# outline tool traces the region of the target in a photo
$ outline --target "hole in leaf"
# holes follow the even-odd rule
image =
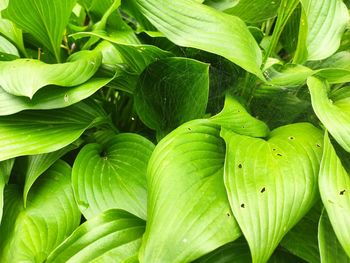
[[[294,138],[295,137],[291,136],[287,138],[290,140],[294,140]]]
[[[339,192],[340,195],[344,195],[346,191],[347,190],[343,190]]]
[[[242,168],[242,164],[239,164],[238,167],[239,168],[241,169]]]
[[[245,204],[243,202],[240,206],[241,208],[245,208]]]
[[[266,191],[265,187],[263,187],[260,192],[263,193]]]

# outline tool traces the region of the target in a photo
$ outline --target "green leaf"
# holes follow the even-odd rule
[[[318,246],[318,223],[322,210],[321,201],[320,204],[315,205],[315,207],[311,209],[309,213],[305,215],[297,225],[288,232],[286,236],[282,240],[280,245],[295,255],[296,255],[310,263],[320,263],[320,256]]]
[[[0,88],[0,116],[9,115],[25,110],[52,109],[64,108],[85,99],[93,94],[98,90],[109,83],[113,78],[93,78],[80,85],[73,87],[68,87],[48,86],[43,88],[36,93],[31,99],[27,97],[17,96],[8,93]]]
[[[24,185],[23,196],[24,207],[26,207],[28,194],[30,189],[33,185],[36,180],[60,158],[70,151],[78,147],[78,143],[73,143],[57,151],[45,154],[33,155],[24,157],[26,162],[24,175],[25,179]]]
[[[321,261],[323,263],[338,263],[336,262],[349,263],[350,259],[346,254],[344,250],[340,244],[335,234],[327,214],[324,209],[320,218],[319,223],[318,229],[319,229],[318,235],[320,251]]]
[[[4,189],[6,185],[8,182],[11,172],[14,163],[14,159],[10,159],[8,160],[7,160],[0,162],[0,223],[1,223],[3,211],[4,202],[3,201],[4,193]]]
[[[207,106],[209,87],[209,65],[195,60],[184,58],[165,58],[157,61],[148,66],[143,72],[140,77],[135,92],[135,108],[140,118],[148,127],[157,131],[157,136],[161,138],[166,134],[183,123],[190,120],[203,117]]]
[[[243,20],[248,23],[254,23],[261,22],[268,19],[276,16],[281,0],[273,0],[275,1],[267,0],[260,0],[256,1],[246,0],[241,0],[231,8],[225,10],[226,13],[240,17]]]
[[[38,180],[29,195],[27,208],[25,210],[22,203],[17,200],[21,197],[21,193],[15,185],[10,185],[5,195],[5,211],[2,226],[1,224],[0,232],[2,239],[2,244],[0,252],[0,260],[3,262],[43,262],[51,251],[56,247],[79,225],[80,219],[80,214],[74,199],[73,192],[71,188],[70,181],[71,168],[64,161],[58,161]]]
[[[253,262],[266,262],[284,236],[308,211],[314,204],[318,196],[317,179],[319,165],[322,153],[320,146],[322,139],[322,133],[309,123],[296,123],[298,124],[287,125],[276,129],[271,132],[267,141],[237,134],[228,130],[222,129],[222,135],[226,141],[225,184],[232,211],[249,245],[251,251]]]
[[[306,24],[301,27],[307,31],[307,37],[305,43],[308,55],[307,56],[307,60],[320,60],[331,56],[339,48],[342,35],[349,20],[348,9],[342,0],[329,0],[325,1],[313,0],[300,0],[304,9],[306,20]]]
[[[41,88],[48,85],[71,86],[82,84],[93,76],[100,66],[102,59],[100,52],[88,51],[81,51],[71,56],[69,62],[61,64],[47,64],[38,60],[32,59],[19,59],[11,61],[0,62],[0,86],[8,93],[19,96],[26,96],[30,98]]]
[[[315,112],[317,116],[323,124],[340,145],[347,151],[350,152],[350,103],[349,99],[350,97],[346,97],[335,101],[329,99],[328,94],[329,86],[327,82],[321,80],[314,77],[309,77],[307,81],[308,86],[311,96],[312,105]]]
[[[77,139],[88,128],[106,119],[105,113],[95,104],[86,102],[82,102],[60,110],[34,111],[29,111],[9,116],[4,116],[0,117],[0,161],[12,158],[17,156],[41,154],[58,150],[68,145]]]
[[[219,127],[206,120],[196,120],[184,124],[168,135],[157,145],[149,163],[147,179],[148,183],[148,217],[146,229],[139,257],[141,263],[145,262],[180,263],[190,262],[227,243],[236,239],[240,236],[240,231],[232,215],[223,183],[223,169],[225,150],[225,145],[219,134]]]
[[[62,0],[58,1],[44,0],[28,0],[23,2],[22,0],[10,0],[7,8],[2,13],[3,17],[8,19],[15,23],[18,27],[31,34],[34,38],[55,55],[57,62],[61,62],[60,51],[60,45],[73,8],[77,0]]]
[[[141,238],[144,232],[145,226],[145,222],[131,214],[121,210],[108,210],[89,220],[80,226],[57,248],[50,254],[46,262],[64,263],[107,262],[126,262],[134,257],[136,257],[141,243]]]
[[[350,256],[350,234],[349,230],[350,220],[349,216],[350,212],[350,179],[349,175],[343,166],[334,149],[326,133],[324,141],[324,148],[319,177],[319,187],[322,200],[337,238],[347,254]]]
[[[9,41],[5,38],[0,35],[0,51],[1,53],[5,53],[13,55],[19,57],[19,54],[17,48]]]
[[[191,0],[179,0],[175,1],[169,0],[133,0],[137,5],[140,12],[145,15],[150,22],[171,41],[180,46],[192,47],[223,56],[239,66],[263,79],[260,69],[262,58],[261,52],[259,47],[243,21],[236,17],[228,15]]]
[[[94,144],[88,144],[80,151],[74,163],[72,177],[72,183],[74,191],[79,207],[85,218],[89,219],[94,216],[106,210],[114,208],[122,209],[132,213],[141,218],[146,219],[147,197],[147,191],[146,172],[149,159],[154,148],[153,144],[142,136],[135,134],[119,134],[110,139],[106,145]]]
[[[268,80],[268,83],[273,85],[282,86],[289,86],[287,87],[295,86],[299,87],[301,85],[305,83],[306,79],[310,76],[314,74],[313,70],[307,67],[301,65],[295,64],[287,64],[285,65],[275,65],[267,69],[264,73]]]
[[[224,107],[222,111],[216,115],[210,118],[211,122],[221,126],[224,128],[231,130],[239,134],[256,137],[265,137],[269,134],[269,129],[267,125],[263,122],[251,116],[241,104],[233,97],[226,95],[225,103]]]

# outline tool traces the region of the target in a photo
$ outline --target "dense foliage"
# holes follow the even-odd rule
[[[350,262],[350,53],[349,0],[39,0],[0,0],[0,262],[135,262],[148,263],[311,262]]]

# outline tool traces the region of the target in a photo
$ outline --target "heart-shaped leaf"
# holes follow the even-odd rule
[[[239,66],[263,79],[260,69],[262,58],[261,52],[255,40],[242,20],[237,17],[228,15],[209,7],[191,0],[179,0],[175,1],[169,0],[132,0],[136,5],[141,13],[161,32],[169,39],[176,44],[180,46],[192,47],[223,56]]]
[[[227,243],[236,239],[240,236],[240,231],[232,215],[223,183],[223,170],[225,146],[219,134],[219,127],[207,120],[196,120],[184,124],[165,137],[156,147],[149,162],[147,179],[149,188],[147,225],[140,253],[140,262],[184,263],[189,262]]]
[[[337,96],[332,101],[328,96],[329,86],[327,82],[314,77],[310,77],[307,81],[308,87],[310,92],[312,104],[314,110],[317,116],[336,140],[346,151],[350,152],[350,95],[345,88],[337,92]],[[341,96],[341,93],[344,93],[344,96]]]
[[[142,136],[134,134],[119,134],[109,140],[106,145],[94,144],[88,144],[80,151],[74,163],[72,177],[72,183],[75,195],[80,209],[85,217],[88,219],[106,210],[114,208],[123,209],[145,219],[147,212],[147,191],[146,172],[149,159],[154,148],[153,144]]]
[[[32,35],[49,50],[54,54],[58,62],[60,62],[60,47],[64,32],[69,20],[73,8],[77,0],[62,0],[58,1],[44,0],[29,0],[25,1],[19,0],[10,0],[7,8],[2,13],[3,17],[8,19],[15,23],[19,27]]]
[[[209,68],[207,64],[195,60],[184,58],[166,58],[157,61],[148,66],[143,72],[140,77],[135,92],[135,108],[141,120],[149,127],[157,131],[157,136],[161,138],[175,128],[187,121],[203,117],[207,106],[209,89]]]
[[[350,256],[350,234],[349,230],[350,220],[350,177],[341,162],[332,146],[327,133],[324,140],[324,148],[319,177],[319,187],[322,200],[335,233],[340,243],[343,247],[346,253]]]
[[[321,147],[322,137],[322,132],[306,122],[284,126],[276,129],[271,132],[267,141],[237,134],[231,131],[223,129],[222,134],[226,142],[225,184],[233,213],[241,229],[249,244],[252,256],[253,262],[266,262],[285,234],[303,217],[316,201],[318,193],[317,180],[319,165],[322,153]]]
[[[141,242],[141,238],[144,232],[145,226],[145,222],[131,214],[121,210],[108,210],[89,220],[80,226],[58,247],[51,253],[45,262],[66,263],[105,262],[130,262],[127,260],[137,259],[137,255]]]
[[[42,111],[28,111],[9,116],[0,116],[0,161],[19,156],[40,154],[55,151],[68,145],[80,137],[85,130],[102,121],[106,121],[106,116],[104,112],[99,106],[91,101],[85,101],[63,109]]]
[[[43,262],[51,251],[56,247],[79,225],[80,219],[80,213],[74,199],[70,178],[71,170],[68,164],[62,161],[58,161],[38,180],[29,195],[27,208],[23,209],[22,194],[16,185],[10,185],[5,194],[5,205],[3,223],[0,228],[1,239],[0,258],[1,262]]]
[[[349,258],[340,244],[335,234],[327,214],[325,210],[324,210],[320,218],[319,223],[318,230],[318,234],[320,253],[321,261],[319,262],[328,263],[339,262],[346,263],[350,263],[350,258]]]
[[[81,51],[71,56],[69,62],[61,64],[47,64],[38,60],[32,59],[19,59],[11,61],[0,61],[0,86],[8,93],[19,96],[26,96],[30,98],[40,89],[45,86],[49,85],[68,86],[75,86],[81,84],[91,78],[99,68],[102,60],[101,53],[94,51]]]

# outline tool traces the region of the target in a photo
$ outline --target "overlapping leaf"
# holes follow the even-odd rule
[[[346,253],[350,256],[350,234],[349,230],[350,218],[350,177],[338,157],[326,133],[324,141],[324,148],[319,177],[319,185],[321,197],[328,215],[330,221],[333,227],[335,233],[339,241]]]
[[[285,234],[302,218],[315,202],[317,198],[317,176],[322,153],[321,149],[322,133],[311,124],[299,123],[280,127],[271,132],[268,141],[261,139],[240,135],[225,129],[221,132],[226,142],[225,184],[233,213],[247,240],[251,251],[253,262],[266,262],[269,258]]]
[[[48,85],[73,86],[81,84],[91,78],[98,69],[101,63],[101,55],[99,52],[91,51],[81,51],[71,56],[69,62],[61,64],[47,64],[38,60],[30,59],[16,59],[18,60],[0,62],[0,86],[8,93],[19,96],[26,96],[30,98],[41,88]]]
[[[0,258],[2,262],[43,262],[51,251],[56,247],[79,225],[80,219],[80,214],[74,199],[73,192],[71,188],[70,179],[71,168],[64,161],[58,161],[39,179],[29,195],[27,208],[23,209],[23,203],[18,201],[21,197],[21,193],[15,185],[10,185],[5,196],[5,211],[3,221],[0,230],[2,240],[0,254]]]
[[[175,1],[167,0],[133,0],[136,4],[140,12],[161,32],[169,39],[177,45],[196,48],[220,55],[230,60],[241,67],[263,79],[260,69],[262,58],[261,52],[256,42],[250,33],[243,21],[236,17],[228,15],[191,0],[179,0]]]
[[[146,171],[148,162],[154,147],[151,142],[139,135],[133,134],[119,134],[110,139],[106,145],[92,144],[86,145],[79,153],[73,167],[72,182],[75,195],[80,209],[86,218],[88,219],[108,209],[117,208],[126,210],[144,219],[146,218],[147,210],[147,192]]]
[[[0,117],[0,160],[5,160],[16,156],[40,154],[55,151],[68,145],[77,139],[88,128],[99,122],[107,120],[105,114],[96,104],[89,102],[82,102],[66,108],[57,110],[37,111],[29,111],[9,116],[4,116]]]
[[[184,263],[189,262],[239,237],[240,231],[231,213],[223,182],[223,170],[225,145],[219,134],[219,127],[206,120],[196,120],[184,124],[168,135],[157,145],[149,164],[147,179],[149,188],[148,209],[148,219],[144,238],[140,253],[140,262]]]
[[[89,220],[80,226],[57,248],[51,253],[46,262],[64,263],[107,262],[137,262],[137,255],[141,242],[141,238],[144,232],[145,222],[131,214],[121,210],[108,210]]]
[[[3,201],[3,197],[4,189],[7,183],[10,176],[11,171],[14,163],[14,159],[11,159],[7,160],[0,162],[0,223],[1,223],[3,211],[3,205],[4,205]]]

